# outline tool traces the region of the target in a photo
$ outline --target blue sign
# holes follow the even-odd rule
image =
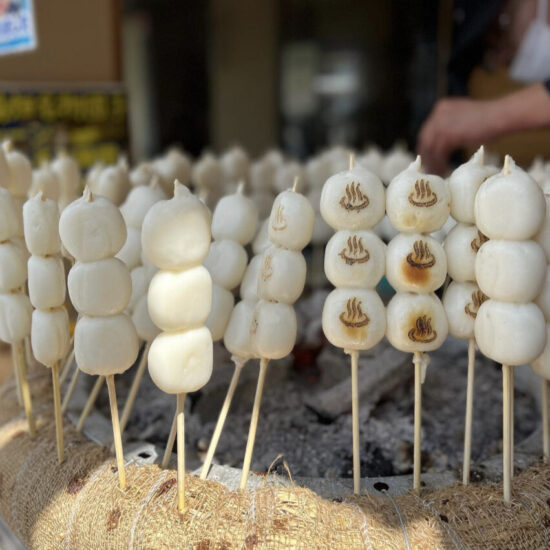
[[[37,46],[33,0],[0,0],[0,55],[5,55],[35,49]]]

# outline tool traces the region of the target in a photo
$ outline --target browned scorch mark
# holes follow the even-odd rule
[[[414,206],[421,207],[431,207],[437,203],[437,196],[431,189],[429,182],[423,179],[415,181],[415,187],[414,191],[410,193],[408,199],[410,203]]]
[[[272,225],[272,229],[276,231],[281,231],[285,229],[286,229],[287,225],[286,219],[284,217],[283,213],[284,209],[282,205],[279,205],[277,209],[274,222]]]
[[[268,254],[265,259],[262,271],[262,278],[265,282],[266,281],[271,278],[273,274],[272,261],[272,255]]]
[[[471,298],[472,298],[472,302],[467,303],[464,309],[466,314],[472,318],[476,319],[479,308],[488,298],[481,290],[477,290],[472,293]]]
[[[483,244],[489,240],[490,239],[478,230],[476,237],[471,241],[471,247],[474,252],[477,253]]]
[[[415,327],[411,328],[408,333],[408,338],[414,342],[425,343],[429,343],[435,340],[437,336],[437,332],[432,329],[431,322],[431,318],[424,315],[417,318],[415,322]]]
[[[345,191],[345,195],[340,198],[339,204],[345,209],[349,211],[360,211],[368,206],[370,202],[368,196],[364,194],[361,190],[360,184],[356,182],[352,182],[346,185]]]
[[[354,328],[359,328],[367,325],[370,321],[369,317],[364,313],[361,307],[361,302],[358,298],[354,297],[347,300],[346,311],[342,312],[339,317],[340,321],[347,327]]]
[[[347,247],[341,250],[339,255],[348,265],[352,265],[356,263],[366,263],[370,258],[369,251],[364,248],[361,237],[353,236],[348,237],[347,242]]]

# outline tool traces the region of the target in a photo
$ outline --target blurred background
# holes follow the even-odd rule
[[[216,151],[238,143],[255,156],[276,145],[295,157],[303,158],[330,144],[343,144],[360,148],[373,143],[385,149],[400,141],[414,151],[418,131],[439,96],[468,94],[476,98],[492,98],[521,86],[509,79],[501,53],[506,51],[505,32],[510,22],[506,20],[509,0],[423,0],[415,2],[388,0],[211,0],[199,2],[162,0],[44,0],[33,2],[37,47],[33,50],[0,57],[0,133],[31,154],[35,163],[50,156],[57,147],[66,146],[85,168],[97,161],[114,162],[122,150],[134,161],[150,157],[176,143],[195,156],[207,148]],[[489,145],[496,153],[510,152],[521,164],[528,165],[535,155],[550,156],[550,133],[538,130],[510,136]]]

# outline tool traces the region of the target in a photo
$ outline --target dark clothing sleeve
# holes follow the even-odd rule
[[[544,85],[545,87],[550,94],[550,79],[546,81],[545,80]]]

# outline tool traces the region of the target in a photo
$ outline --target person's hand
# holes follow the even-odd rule
[[[477,147],[484,143],[494,135],[494,129],[492,101],[478,101],[461,98],[456,99],[445,99],[438,101],[422,127],[418,136],[417,149],[422,158],[422,163],[428,171],[444,174],[448,167],[449,157],[455,150],[466,147]]]

